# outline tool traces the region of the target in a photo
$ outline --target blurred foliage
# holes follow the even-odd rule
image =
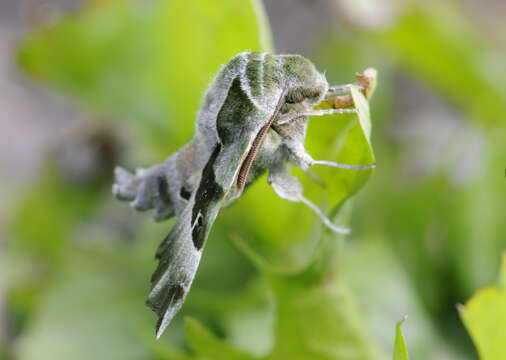
[[[397,319],[408,313],[411,320],[403,325],[412,357],[423,359],[471,359],[473,349],[455,308],[479,287],[491,283],[498,269],[498,255],[506,246],[506,189],[504,181],[506,95],[501,55],[448,1],[429,6],[407,5],[386,26],[364,28],[348,23],[322,39],[318,54],[311,58],[332,84],[350,83],[353,74],[371,65],[379,69],[380,85],[371,104],[373,142],[379,168],[353,204],[346,200],[360,191],[373,172],[318,168],[314,172],[327,183],[324,188],[295,168],[293,172],[303,180],[306,195],[326,210],[342,226],[351,220],[352,236],[346,241],[327,232],[307,207],[279,199],[262,177],[236,203],[221,213],[211,234],[196,281],[184,307],[159,343],[154,341],[155,316],[143,304],[149,288],[148,280],[154,267],[153,253],[173,222],[157,225],[110,198],[111,163],[106,165],[98,182],[73,182],[62,168],[58,153],[50,155],[39,182],[26,190],[14,208],[9,241],[0,252],[0,294],[7,294],[0,313],[7,313],[13,328],[9,347],[0,328],[0,355],[18,359],[384,359],[394,347],[394,359],[408,358],[399,323],[396,328],[395,344],[390,330]],[[242,50],[273,50],[268,25],[260,0],[170,1],[96,0],[51,26],[36,31],[20,44],[18,58],[21,68],[34,79],[57,88],[107,120],[113,132],[127,130],[130,151],[115,155],[132,167],[162,160],[190,139],[202,94],[221,64]],[[315,158],[355,164],[374,163],[367,106],[355,93],[362,115],[331,116],[311,120],[306,147]],[[505,331],[499,314],[504,305],[503,287],[489,287],[477,293],[460,312],[482,359],[500,359],[496,342]],[[455,131],[445,138],[430,171],[406,174],[406,165],[422,168],[415,155],[418,148],[429,149],[443,128],[420,127],[427,137],[395,133],[420,107],[425,111],[412,121],[436,118],[443,124],[448,120],[431,108],[427,93],[455,110],[459,121]],[[422,89],[407,111],[399,110],[406,81]],[[473,143],[468,133],[478,134],[486,150],[470,158],[463,155]],[[462,176],[461,168],[471,165],[470,176]],[[97,120],[90,120],[90,127],[100,127]]]
[[[402,331],[401,326],[403,322],[407,318],[404,318],[396,324],[395,338],[394,347],[394,352],[393,359],[396,360],[408,360],[408,354],[406,345]]]
[[[147,137],[147,144],[155,146],[164,156],[174,151],[191,136],[196,113],[203,93],[212,77],[223,63],[243,49],[260,50],[262,45],[269,46],[268,30],[258,30],[255,10],[262,11],[258,2],[218,0],[212,2],[196,0],[190,3],[175,1],[154,1],[148,4],[137,1],[112,0],[104,1],[89,1],[83,10],[73,16],[64,19],[54,26],[35,33],[20,47],[19,62],[28,73],[41,80],[52,84],[73,95],[94,109],[116,115],[118,119],[130,120],[136,130]]]
[[[459,307],[460,316],[470,333],[478,350],[481,359],[488,360],[497,360],[506,358],[506,333],[504,329],[506,322],[506,253],[503,253],[500,277],[500,282],[498,286],[489,286],[478,291],[465,305]]]
[[[506,106],[506,92],[503,84],[506,77],[501,70],[500,59],[495,59],[490,45],[479,34],[466,24],[458,11],[444,2],[430,7],[415,7],[405,12],[395,25],[386,30],[371,34],[371,39],[394,56],[397,61],[415,77],[421,81],[429,83],[431,87],[461,108],[473,118],[482,122],[489,126],[495,126],[501,123]]]

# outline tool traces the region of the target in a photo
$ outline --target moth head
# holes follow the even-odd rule
[[[314,65],[307,59],[299,55],[287,55],[284,60],[284,74],[286,75],[287,87],[287,92],[285,98],[286,104],[303,104],[306,106],[311,107],[320,103],[323,99],[328,89],[328,84],[324,75],[318,71]]]

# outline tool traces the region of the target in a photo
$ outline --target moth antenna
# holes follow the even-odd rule
[[[322,165],[327,166],[344,169],[355,170],[363,170],[372,169],[376,167],[376,164],[371,164],[359,166],[339,163],[323,160],[313,160],[311,166],[314,165]]]
[[[351,232],[350,228],[345,228],[339,227],[332,223],[325,215],[318,206],[317,206],[308,199],[303,196],[299,196],[301,202],[303,203],[309,207],[319,216],[321,220],[327,227],[333,231],[338,234],[350,234]]]

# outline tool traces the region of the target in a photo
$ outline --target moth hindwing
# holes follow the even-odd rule
[[[235,201],[242,193],[244,189],[266,171],[270,173],[269,181],[278,195],[287,200],[303,202],[318,214],[329,228],[337,232],[347,232],[347,229],[336,228],[315,205],[303,197],[301,184],[287,173],[286,163],[289,162],[305,170],[317,164],[360,169],[364,167],[315,160],[303,149],[309,115],[322,115],[333,110],[311,110],[321,102],[329,99],[336,88],[330,89],[325,78],[310,61],[298,55],[273,55],[264,53],[246,52],[237,55],[222,67],[206,92],[202,105],[198,113],[193,139],[162,163],[147,169],[137,169],[134,175],[118,167],[115,171],[116,179],[112,193],[121,200],[129,201],[132,206],[141,211],[154,209],[153,216],[155,220],[162,220],[176,215],[176,223],[160,245],[156,253],[159,264],[151,279],[152,287],[146,304],[158,314],[157,337],[161,335],[184,302],[195,276],[205,243],[214,222],[221,208]],[[334,112],[352,112],[354,109],[335,109]]]

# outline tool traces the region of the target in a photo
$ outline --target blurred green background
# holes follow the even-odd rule
[[[388,359],[394,352],[395,325],[405,314],[410,317],[402,325],[410,357],[417,359],[506,359],[506,264],[499,279],[501,253],[506,247],[506,71],[506,6],[504,1],[296,0],[93,0],[0,0],[0,319],[0,359]],[[303,206],[278,199],[262,177],[237,203],[223,211],[212,230],[195,283],[183,308],[160,341],[154,341],[155,314],[144,306],[156,248],[174,221],[157,224],[111,197],[112,169],[116,163],[131,169],[159,162],[190,139],[202,94],[221,64],[244,49],[299,54],[311,59],[333,85],[353,82],[355,73],[371,65],[379,70],[379,86],[371,102],[372,144],[378,166],[374,172],[323,171],[318,174],[329,180],[327,189],[305,180],[305,192],[340,222],[353,228],[352,236],[336,238]],[[306,148],[316,157],[354,163],[374,158],[369,143],[353,116],[311,120]],[[405,359],[400,336],[396,340],[394,359]]]

